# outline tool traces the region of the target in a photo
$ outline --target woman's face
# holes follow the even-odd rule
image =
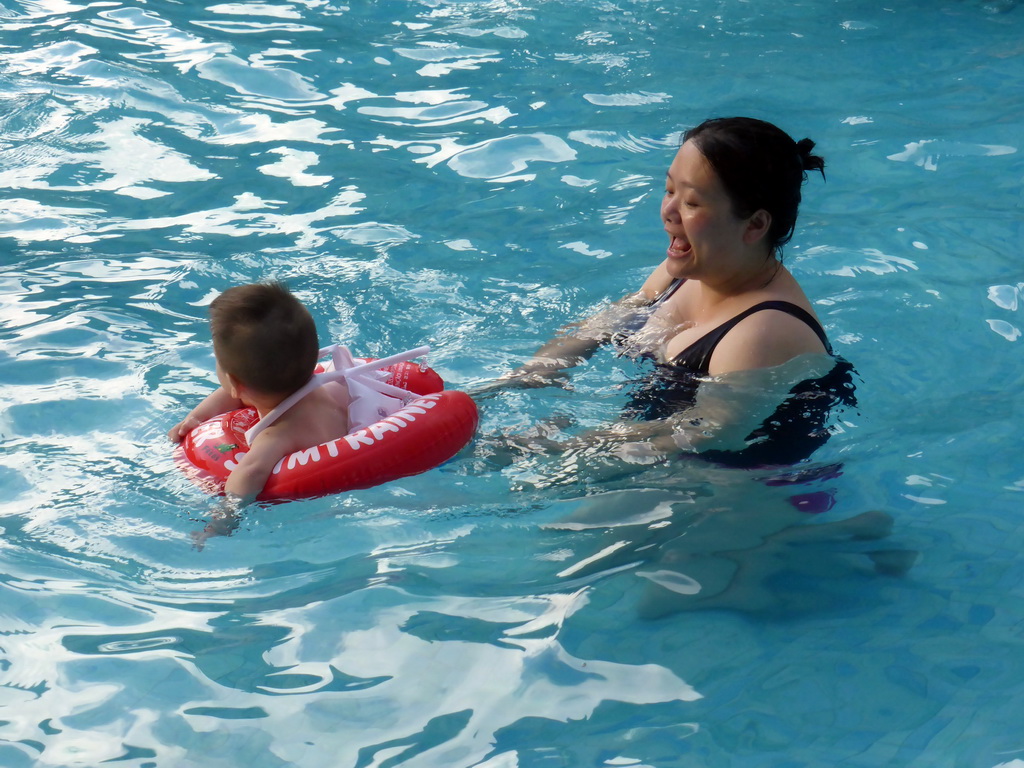
[[[687,141],[681,147],[667,173],[665,193],[661,207],[662,221],[670,239],[667,255],[667,269],[674,278],[689,278],[711,283],[733,280],[753,263],[748,233],[751,219],[740,219],[734,212],[732,203],[719,178],[693,141]],[[758,259],[763,261],[763,252]]]

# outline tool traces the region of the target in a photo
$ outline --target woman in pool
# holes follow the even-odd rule
[[[592,445],[599,438],[618,439],[620,456],[627,459],[690,450],[725,463],[744,466],[789,464],[805,458],[829,436],[824,423],[834,402],[853,403],[849,364],[834,358],[827,337],[805,293],[782,262],[782,248],[793,236],[803,183],[809,170],[824,173],[824,159],[812,153],[814,142],[805,138],[798,142],[774,125],[749,117],[711,119],[687,131],[667,174],[660,215],[670,242],[665,257],[637,292],[570,328],[540,348],[532,359],[500,380],[502,386],[542,386],[564,382],[565,370],[586,361],[601,343],[617,341],[625,352],[654,359],[656,371],[634,391],[626,413],[632,419],[580,439]]]
[[[509,442],[524,453],[543,451],[560,455],[561,468],[532,476],[542,484],[599,479],[602,493],[589,495],[561,525],[571,530],[608,529],[596,549],[562,571],[573,579],[644,565],[635,573],[651,582],[640,609],[651,617],[682,609],[720,607],[764,612],[814,604],[812,593],[778,591],[772,578],[780,572],[805,573],[815,580],[862,567],[864,555],[879,573],[904,574],[917,555],[903,549],[881,549],[876,541],[887,537],[893,518],[875,510],[847,519],[806,526],[805,512],[822,512],[833,506],[831,491],[792,494],[792,484],[830,476],[836,466],[779,469],[805,460],[828,439],[829,414],[835,404],[854,405],[850,364],[836,357],[807,296],[782,261],[782,249],[793,234],[807,171],[825,172],[809,138],[797,142],[773,124],[739,116],[707,121],[688,131],[666,175],[661,217],[669,241],[665,256],[638,291],[574,326],[540,348],[526,364],[502,378],[500,386],[543,386],[565,382],[565,370],[584,362],[603,342],[616,343],[622,353],[653,361],[655,370],[636,383],[622,421],[561,442],[548,439],[542,428]],[[630,480],[624,489],[605,482],[623,470],[622,462],[647,464],[684,452],[724,465],[765,469],[759,480],[779,489],[753,495],[741,474],[698,474],[688,487],[677,463],[667,463],[668,475],[651,472],[639,488]],[[715,490],[708,505],[696,503],[707,478],[714,478]],[[808,558],[808,544],[828,543]]]

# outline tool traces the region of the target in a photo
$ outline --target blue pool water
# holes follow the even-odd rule
[[[852,0],[770,4],[738,0],[553,2],[97,2],[0,0],[0,572],[0,763],[4,766],[545,768],[591,766],[1011,766],[1024,764],[1024,465],[1018,455],[1024,401],[1020,335],[1024,324],[1024,10],[1011,1],[947,0],[880,5]],[[250,510],[235,536],[189,546],[211,503],[174,470],[164,433],[214,382],[204,308],[227,285],[279,277],[309,305],[324,335],[374,356],[429,342],[432,363],[453,387],[470,389],[513,367],[559,326],[636,286],[665,250],[656,201],[681,129],[719,114],[752,114],[814,139],[828,162],[828,182],[809,181],[797,235],[785,253],[841,353],[857,365],[860,401],[812,464],[843,469],[797,488],[834,499],[832,510],[814,517],[793,510],[788,489],[739,471],[697,466],[652,467],[618,479],[526,461],[499,469],[487,438],[547,421],[578,429],[607,423],[621,406],[629,362],[601,354],[575,377],[575,390],[512,391],[481,400],[481,440],[442,469],[369,491]],[[917,559],[904,577],[877,572],[866,552]],[[893,517],[892,533],[880,536],[878,510]]]

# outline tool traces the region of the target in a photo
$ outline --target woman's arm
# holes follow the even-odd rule
[[[497,389],[512,387],[528,388],[548,386],[564,386],[567,376],[563,371],[577,366],[589,359],[601,345],[608,342],[637,309],[649,304],[672,283],[663,262],[648,277],[639,291],[630,294],[604,307],[589,317],[566,326],[553,338],[541,346],[530,359],[517,368],[494,381],[476,390],[473,394],[479,395]]]
[[[472,393],[478,395],[494,390],[509,387],[530,388],[549,386],[564,386],[567,378],[566,370],[577,366],[589,359],[602,344],[607,343],[634,311],[650,302],[638,291],[606,306],[589,317],[566,326],[553,338],[541,346],[530,359],[517,368],[476,390]]]
[[[529,469],[530,484],[540,487],[564,484],[606,482],[637,472],[639,467],[656,464],[688,454],[696,457],[697,451],[690,441],[700,442],[699,430],[693,426],[687,427],[677,417],[640,423],[620,421],[604,428],[590,430],[568,438],[553,438],[537,433],[510,436],[495,444],[488,459],[500,466],[515,464]]]
[[[513,373],[558,370],[575,367],[590,358],[599,346],[607,342],[618,328],[623,318],[646,303],[638,294],[631,294],[606,306],[591,316],[563,328],[557,336],[544,344],[534,353],[533,357]]]
[[[554,438],[541,434],[511,436],[505,439],[510,452],[507,462],[557,456],[557,464],[538,473],[542,484],[572,480],[603,481],[637,471],[637,465],[650,465],[689,454],[696,456],[706,450],[740,451],[747,446],[746,438],[775,411],[797,382],[825,374],[833,362],[826,355],[806,355],[774,368],[735,372],[701,382],[694,405],[665,418],[639,422],[623,420],[567,438]]]

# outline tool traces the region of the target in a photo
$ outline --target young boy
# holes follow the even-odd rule
[[[256,408],[261,418],[310,380],[318,358],[319,344],[315,324],[307,308],[280,283],[244,285],[227,290],[211,303],[209,311],[217,374],[221,386],[198,405],[168,433],[171,440],[179,443],[190,430],[216,415],[247,406]],[[342,382],[332,382],[311,391],[255,437],[250,448],[226,480],[225,493],[236,508],[254,500],[264,486],[275,465],[283,456],[348,434],[349,392]]]

